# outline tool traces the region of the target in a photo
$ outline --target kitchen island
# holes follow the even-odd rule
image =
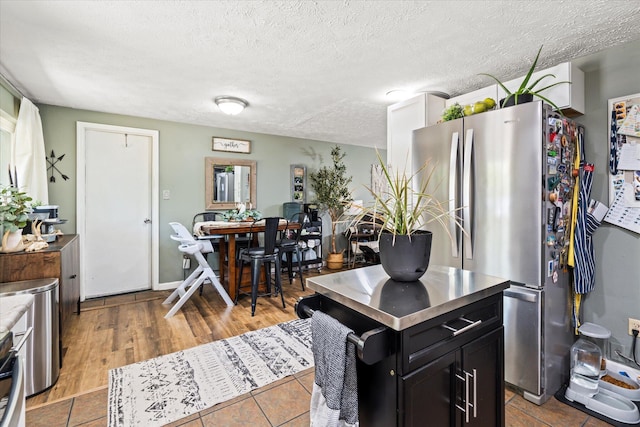
[[[354,331],[351,341],[357,344],[359,417],[361,426],[455,426],[459,425],[504,426],[504,352],[502,291],[510,286],[507,280],[444,266],[431,266],[419,281],[403,283],[390,280],[380,265],[376,265],[307,279],[307,287],[316,291],[315,295],[301,298],[295,307],[299,317],[310,317],[315,309],[329,314]]]

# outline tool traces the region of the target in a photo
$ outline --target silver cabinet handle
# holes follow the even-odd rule
[[[456,403],[455,407],[465,414],[465,423],[469,423],[470,417],[470,408],[473,408],[473,417],[476,418],[477,416],[477,409],[476,405],[477,399],[477,389],[476,384],[477,372],[474,368],[472,373],[462,370],[464,377],[456,372],[456,378],[464,382],[465,386],[464,397],[464,406],[461,406]],[[470,382],[471,378],[473,381],[473,402],[471,401],[470,396]]]
[[[482,323],[482,319],[474,322],[470,320],[463,317],[461,317],[458,319],[468,323],[468,325],[460,329],[456,329],[448,325],[444,324],[441,326],[453,332],[452,336],[456,336],[460,334],[478,326]]]
[[[477,416],[477,404],[476,406],[477,400],[477,389],[476,385],[477,381],[477,374],[476,369],[473,369],[473,404],[471,405],[473,408],[473,415],[475,419]]]
[[[468,408],[467,404],[468,400],[468,396],[469,392],[468,387],[468,373],[464,371],[463,370],[464,376],[464,377],[457,373],[456,374],[456,378],[464,382],[465,386],[465,396],[464,403],[463,401],[464,406],[461,406],[456,403],[455,405],[458,410],[465,414],[465,419],[468,424],[469,421]]]

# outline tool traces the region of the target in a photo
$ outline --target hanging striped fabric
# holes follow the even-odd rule
[[[574,288],[576,293],[580,294],[584,294],[593,290],[595,283],[595,265],[592,235],[600,224],[588,211],[591,190],[593,177],[594,164],[584,163],[580,171],[580,190],[578,204],[577,225],[575,233],[574,254]]]

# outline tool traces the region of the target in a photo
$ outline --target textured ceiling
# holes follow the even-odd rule
[[[14,1],[0,0],[0,71],[17,89],[35,102],[217,127],[359,145],[384,147],[386,143],[386,107],[393,102],[384,95],[393,89],[442,91],[454,96],[492,83],[477,73],[488,72],[506,80],[524,74],[540,45],[544,45],[540,62],[541,69],[640,38],[640,1],[366,1]],[[224,116],[211,101],[218,95],[233,95],[249,100],[250,107],[238,116]]]

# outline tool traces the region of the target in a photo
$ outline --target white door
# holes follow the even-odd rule
[[[157,164],[158,132],[156,131],[78,122],[78,229],[81,247],[81,279],[82,299],[148,289],[157,287],[157,187]]]

